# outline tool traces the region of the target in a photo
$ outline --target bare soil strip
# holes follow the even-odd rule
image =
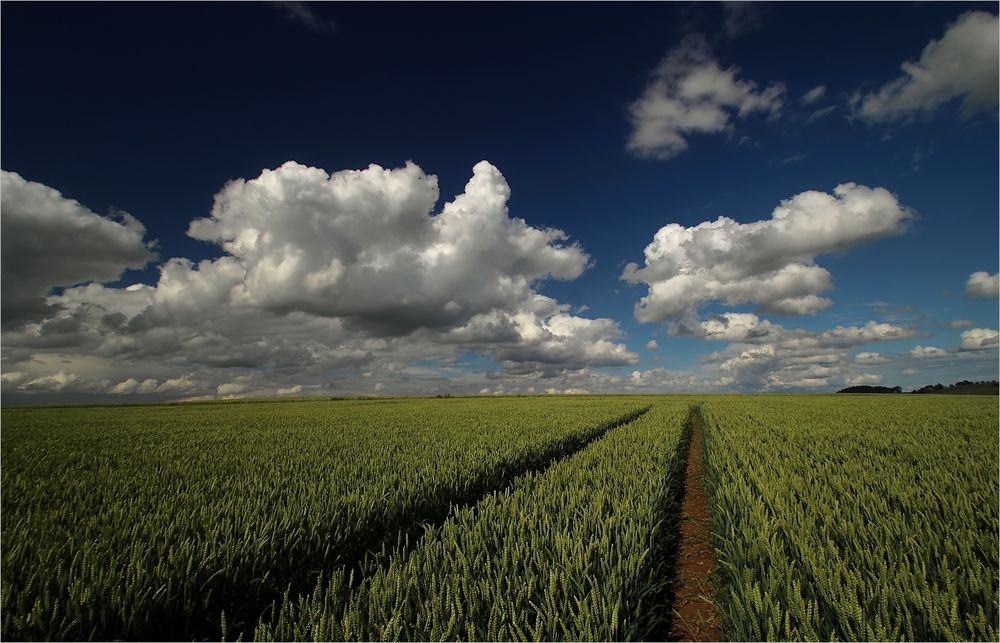
[[[699,410],[693,409],[691,415],[692,422],[679,527],[680,536],[677,555],[673,605],[673,621],[669,635],[669,641],[718,641],[722,638],[721,622],[715,606],[713,589],[709,581],[709,574],[716,564],[715,554],[710,542],[709,527],[709,502],[703,482],[702,441],[702,418]]]

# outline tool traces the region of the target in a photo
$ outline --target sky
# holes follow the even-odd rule
[[[850,385],[919,386],[998,378],[998,24],[996,3],[26,3],[0,5],[0,222],[2,403],[128,402],[261,396],[834,391]]]

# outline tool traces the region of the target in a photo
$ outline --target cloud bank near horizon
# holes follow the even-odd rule
[[[129,268],[141,267],[156,257],[141,223],[129,214],[103,218],[46,186],[3,172],[4,243],[21,250],[5,256],[5,273],[34,276],[4,307],[4,319],[20,321],[3,330],[4,392],[77,393],[174,398],[352,393],[508,392],[512,393],[812,388],[874,379],[858,369],[896,362],[900,356],[867,351],[852,358],[850,351],[862,345],[919,336],[914,328],[873,322],[818,332],[786,328],[751,313],[728,312],[699,320],[696,312],[705,301],[757,302],[763,309],[802,314],[825,308],[817,294],[829,286],[830,274],[810,262],[814,256],[900,232],[913,214],[886,190],[844,183],[829,194],[808,191],[782,202],[769,220],[743,224],[724,218],[690,227],[666,225],[646,249],[646,266],[628,265],[622,278],[651,286],[635,310],[642,321],[675,323],[683,333],[728,345],[704,359],[701,372],[677,372],[660,367],[623,374],[603,370],[637,365],[640,356],[628,348],[618,321],[586,317],[537,290],[546,279],[574,280],[586,270],[591,258],[561,230],[536,228],[508,213],[511,189],[495,166],[478,162],[463,192],[437,210],[438,181],[411,162],[396,170],[377,167],[333,173],[291,162],[247,180],[230,181],[218,192],[210,215],[190,222],[189,236],[215,244],[223,254],[197,263],[176,256],[159,264],[156,284],[111,285]],[[963,333],[961,347],[940,356],[979,353],[996,345],[996,331],[976,327]],[[64,258],[23,251],[50,236],[74,250]],[[470,363],[469,355],[482,355],[487,363]],[[916,359],[936,355],[927,348]]]

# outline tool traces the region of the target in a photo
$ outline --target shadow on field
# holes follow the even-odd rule
[[[163,623],[169,628],[146,633],[139,638],[146,640],[221,640],[224,634],[229,640],[242,636],[244,640],[252,639],[258,620],[268,620],[276,613],[285,594],[293,598],[313,591],[321,574],[342,566],[355,587],[366,577],[389,562],[390,554],[407,555],[420,541],[429,526],[441,526],[451,513],[476,504],[489,495],[507,490],[522,476],[543,471],[559,460],[573,455],[611,430],[634,421],[646,413],[651,407],[647,406],[615,419],[552,443],[543,450],[483,473],[469,483],[461,494],[443,490],[391,515],[385,520],[367,525],[362,537],[350,543],[315,554],[289,551],[280,565],[272,569],[267,579],[253,579],[227,586],[225,594],[206,598],[204,609],[198,611],[210,620],[185,620],[180,614],[164,615]],[[228,631],[223,632],[219,617],[225,611]],[[247,576],[237,571],[232,575],[240,579]]]

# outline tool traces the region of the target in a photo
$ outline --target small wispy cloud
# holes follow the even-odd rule
[[[807,157],[801,153],[797,153],[783,159],[780,163],[780,165],[785,165],[802,162]]]
[[[785,89],[781,83],[771,83],[763,88],[753,81],[741,78],[738,67],[724,67],[715,59],[707,39],[701,35],[690,34],[661,61],[640,97],[629,108],[629,119],[634,127],[625,148],[638,157],[663,160],[672,158],[684,152],[689,147],[688,138],[692,135],[732,132],[734,118],[743,119],[754,113],[762,113],[773,119],[778,117],[784,101]]]
[[[762,28],[764,23],[763,18],[766,7],[763,3],[742,1],[740,2],[726,2],[722,3],[723,13],[723,31],[730,38],[735,38],[746,33]]]
[[[800,100],[804,105],[810,105],[815,103],[825,97],[827,90],[825,85],[821,84],[821,85],[814,87],[803,95]]]
[[[305,2],[288,0],[290,1],[275,1],[268,3],[278,9],[290,20],[297,23],[313,32],[323,34],[335,34],[338,30],[337,24],[331,20],[325,19],[317,13]]]
[[[836,111],[837,107],[832,105],[819,109],[815,111],[807,117],[806,122],[808,123],[812,123],[818,120],[827,116]]]

